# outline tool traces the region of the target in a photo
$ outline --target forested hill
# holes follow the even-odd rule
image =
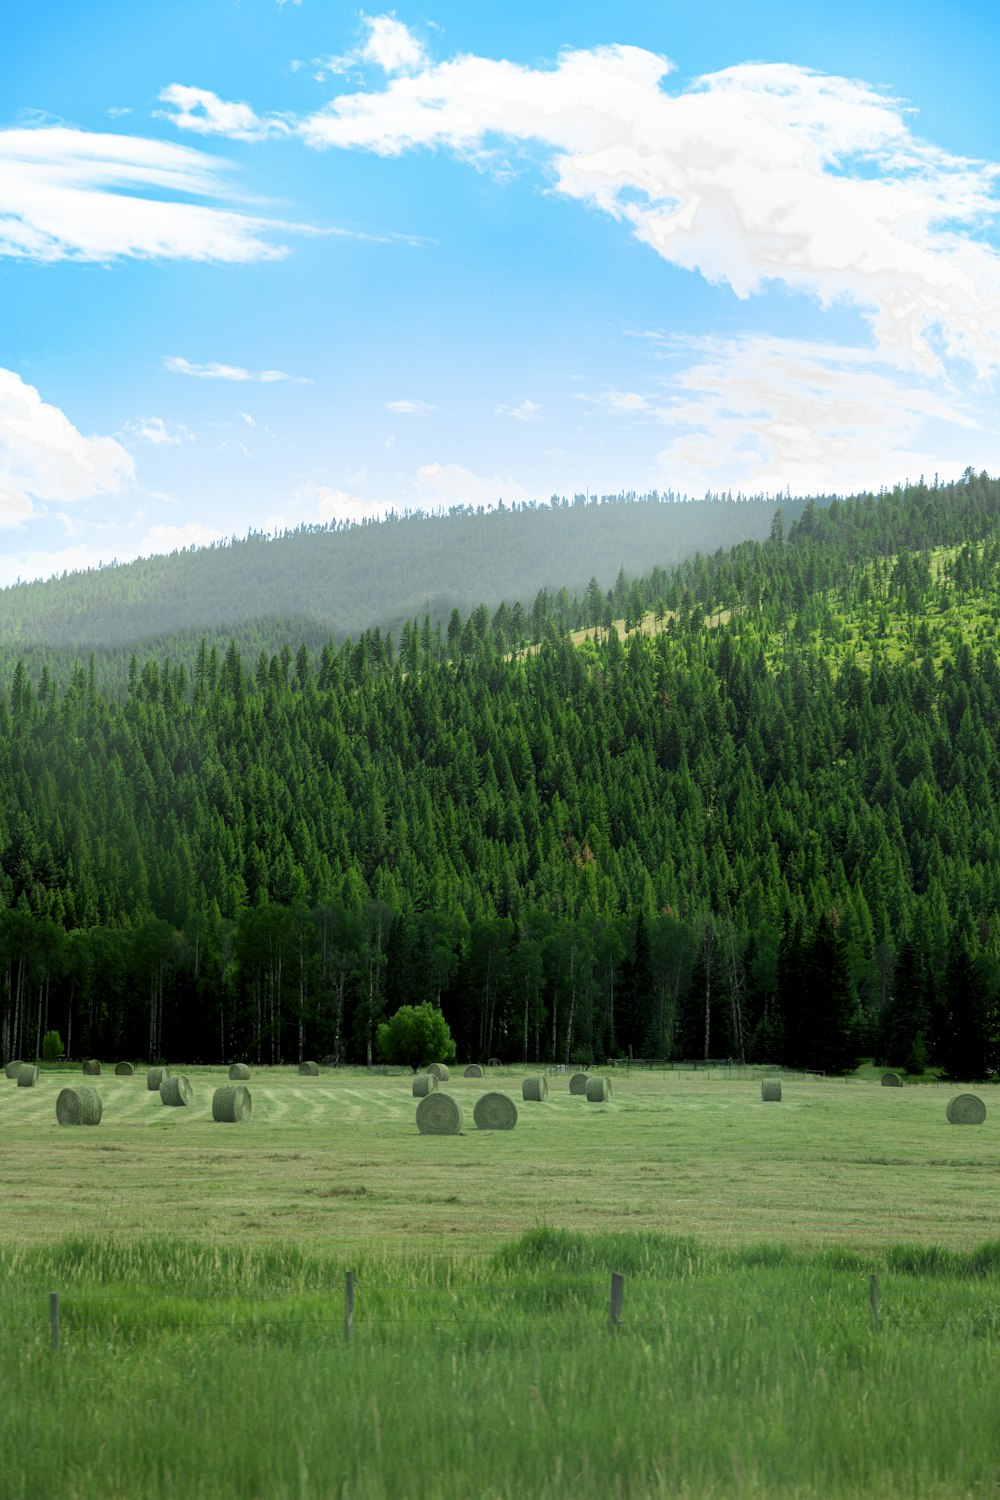
[[[443,623],[456,606],[464,615],[482,602],[492,611],[504,600],[530,606],[539,590],[584,590],[593,575],[607,591],[621,569],[629,576],[668,566],[700,550],[710,553],[744,539],[767,537],[776,506],[774,501],[717,499],[688,502],[652,495],[557,500],[542,506],[522,505],[491,512],[455,509],[443,516],[415,515],[364,524],[303,528],[276,538],[261,535],[0,590],[0,650],[55,668],[76,653],[97,652],[101,681],[111,680],[103,662],[110,655],[122,676],[132,653],[154,652],[191,663],[202,636],[224,647],[233,638],[245,655],[278,651],[287,640],[317,650],[331,637],[337,644],[370,628],[397,632],[404,619],[429,615],[432,624]],[[793,518],[807,502],[785,502],[786,513]]]
[[[1000,979],[1000,483],[969,474],[961,484],[805,510],[795,526],[629,586],[627,636],[608,626],[609,601],[595,588],[576,602],[594,615],[588,638],[575,647],[549,617],[536,647],[518,641],[514,612],[475,610],[445,634],[409,621],[394,644],[377,631],[315,655],[303,646],[245,662],[238,649],[200,651],[196,673],[152,658],[138,663],[126,698],[102,694],[84,662],[65,687],[18,666],[0,696],[0,1034],[4,1055],[34,1055],[44,1029],[57,1027],[73,1052],[176,1058],[367,1056],[378,1019],[404,1001],[440,1003],[465,1057],[584,1061],[609,1055],[734,1056],[838,1070],[863,1051],[918,1070],[929,1058],[959,1078],[983,1077],[997,1068]]]

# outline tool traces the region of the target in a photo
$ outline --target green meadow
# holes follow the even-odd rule
[[[213,1123],[210,1099],[225,1070],[187,1068],[195,1098],[190,1108],[166,1109],[144,1079],[100,1076],[104,1116],[99,1128],[59,1128],[54,1099],[79,1074],[44,1070],[35,1089],[0,1088],[4,1201],[0,1246],[6,1338],[0,1346],[3,1500],[238,1496],[274,1500],[539,1497],[955,1497],[996,1493],[1000,1470],[995,1394],[1000,1374],[1000,1100],[994,1087],[977,1088],[989,1111],[983,1127],[949,1126],[944,1113],[952,1086],[784,1076],[781,1103],[762,1103],[758,1076],[703,1072],[614,1072],[612,1100],[598,1105],[569,1094],[568,1075],[550,1075],[547,1101],[522,1103],[519,1071],[444,1084],[464,1108],[462,1135],[421,1137],[408,1077],[254,1068],[249,1124]],[[507,1091],[519,1107],[514,1132],[477,1131],[471,1109],[486,1088]],[[608,1290],[612,1271],[626,1276],[621,1326],[608,1329]],[[354,1338],[344,1341],[344,1272],[356,1276]],[[60,1350],[50,1348],[49,1292],[60,1293]],[[878,1328],[869,1303],[871,1274],[878,1276]]]

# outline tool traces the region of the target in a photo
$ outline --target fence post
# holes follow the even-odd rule
[[[879,1328],[879,1297],[878,1278],[876,1273],[871,1273],[869,1287],[869,1297],[873,1330],[877,1332]]]
[[[354,1303],[355,1279],[353,1271],[346,1271],[344,1287],[344,1341],[346,1345],[350,1345],[353,1337],[354,1323]]]
[[[60,1318],[58,1293],[52,1291],[49,1298],[50,1332],[51,1346],[54,1351],[58,1351],[60,1344]]]
[[[617,1332],[620,1326],[624,1291],[624,1275],[620,1273],[612,1273],[611,1277],[608,1322],[609,1331]]]

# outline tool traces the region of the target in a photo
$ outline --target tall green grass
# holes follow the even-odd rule
[[[272,1246],[260,1250],[156,1241],[103,1244],[71,1240],[46,1248],[0,1253],[0,1302],[9,1336],[0,1343],[0,1493],[8,1500],[220,1500],[497,1500],[530,1492],[535,1500],[622,1500],[889,1496],[938,1500],[995,1492],[1000,1476],[1000,1426],[994,1419],[1000,1363],[1000,1244],[967,1254],[887,1247],[878,1257],[764,1246],[735,1251],[652,1234],[571,1234],[540,1228],[485,1257],[366,1257],[357,1262],[356,1336],[346,1348],[342,1328],[343,1258]],[[609,1271],[627,1273],[623,1325],[615,1335],[606,1328]],[[62,1348],[49,1349],[47,1292],[61,1296]],[[881,1327],[873,1331],[866,1297],[870,1269],[880,1275]]]

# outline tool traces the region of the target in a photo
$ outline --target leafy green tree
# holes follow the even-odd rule
[[[450,1063],[456,1057],[456,1046],[443,1013],[428,1001],[416,1006],[402,1006],[386,1021],[379,1024],[376,1035],[377,1054],[384,1062],[404,1064],[417,1068],[432,1062]]]
[[[58,1031],[49,1029],[44,1035],[42,1045],[42,1057],[47,1062],[55,1062],[64,1056],[65,1049]]]

